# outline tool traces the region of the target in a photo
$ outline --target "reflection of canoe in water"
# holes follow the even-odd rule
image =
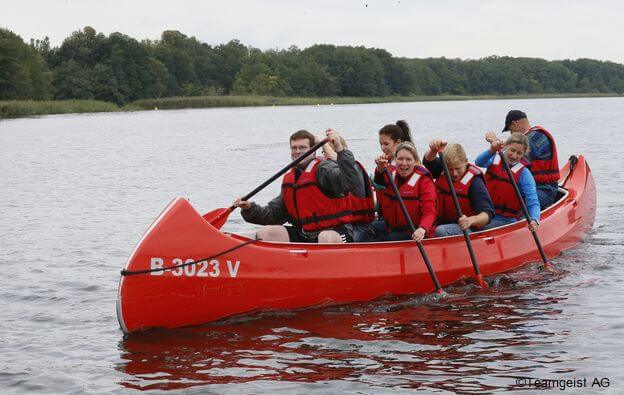
[[[197,264],[151,273],[121,276],[116,312],[123,331],[128,332],[155,327],[169,328],[200,324],[251,311],[301,308],[324,304],[372,300],[384,295],[422,294],[431,292],[434,287],[417,247],[413,242],[396,242],[328,245],[256,242],[234,234],[225,234],[211,225],[184,198],[175,198],[152,224],[136,247],[124,270],[128,272],[165,268],[201,260]],[[568,178],[558,202],[544,211],[538,232],[547,255],[552,257],[582,241],[593,224],[595,214],[596,190],[589,166],[581,155],[575,170],[569,175],[569,163],[562,169],[562,178]],[[483,276],[512,270],[527,262],[541,260],[525,221],[471,235],[472,241]],[[474,274],[463,235],[443,238],[427,239],[423,243],[443,287]]]

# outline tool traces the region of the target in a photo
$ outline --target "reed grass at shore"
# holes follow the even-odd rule
[[[606,97],[619,96],[615,94],[538,94],[528,95],[512,95],[508,96],[494,95],[486,95],[464,96],[459,95],[419,96],[356,97],[281,97],[259,96],[213,96],[177,97],[141,100],[132,103],[136,106],[146,110],[157,109],[209,108],[214,107],[276,106],[297,105],[323,105],[346,104],[384,103],[401,102],[441,101],[464,100],[486,100],[509,99],[552,98],[597,97]]]
[[[214,96],[176,97],[138,100],[125,106],[120,107],[113,103],[91,100],[33,101],[0,101],[0,118],[11,118],[55,114],[102,112],[131,111],[141,110],[230,107],[305,105],[326,105],[380,103],[465,100],[487,100],[557,98],[603,97],[615,97],[621,95],[613,94],[525,94],[508,96],[494,95],[482,95],[470,96],[450,95],[428,96],[398,96],[376,97],[285,97],[257,96]]]
[[[31,101],[33,100],[21,101],[14,100],[10,101],[0,101],[0,118],[5,118],[24,117],[51,114],[103,112],[112,112],[131,109],[129,108],[121,108],[113,103],[101,101],[89,100],[70,100],[48,101]]]

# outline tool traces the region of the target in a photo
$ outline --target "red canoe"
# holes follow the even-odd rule
[[[261,310],[291,309],[330,304],[372,300],[385,295],[425,294],[434,291],[434,286],[416,245],[412,242],[399,242],[344,244],[303,244],[254,241],[238,235],[224,233],[212,226],[184,198],[178,197],[171,202],[148,229],[129,258],[120,280],[117,304],[117,317],[124,333],[156,327],[171,328],[201,324],[231,316]],[[556,204],[543,211],[538,233],[549,258],[581,242],[591,228],[595,217],[596,193],[593,177],[585,159],[580,155],[577,165],[570,175],[570,162],[562,170],[562,182],[567,179]],[[513,270],[528,262],[541,260],[525,221],[473,234],[471,239],[483,275],[492,275]],[[463,235],[441,238],[427,239],[423,242],[442,287],[475,275]],[[199,263],[171,269],[141,274],[131,272],[171,267],[195,261]]]

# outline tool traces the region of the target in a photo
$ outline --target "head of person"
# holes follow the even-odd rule
[[[290,144],[291,158],[293,161],[297,159],[301,156],[312,147],[315,143],[315,136],[307,130],[299,130],[291,135],[289,140]],[[315,158],[315,154],[311,154],[301,161],[299,165],[300,167],[306,166],[309,162]]]
[[[401,177],[405,177],[409,176],[417,165],[421,165],[421,161],[416,149],[416,148],[412,142],[401,142],[397,147],[395,153],[395,159],[397,171]]]
[[[324,156],[326,160],[332,160],[337,161],[337,154],[333,148],[330,143],[327,143],[323,145],[322,150],[323,156]],[[345,140],[342,136],[339,136],[340,141],[343,148],[343,149],[347,149],[347,144]]]
[[[512,110],[507,113],[505,120],[505,125],[502,132],[509,131],[512,133],[526,133],[531,127],[528,120],[526,113],[519,110]]]
[[[379,141],[382,152],[392,159],[394,159],[394,154],[398,145],[402,142],[411,142],[412,140],[410,130],[408,125],[405,120],[400,120],[393,124],[386,125],[379,130]]]
[[[505,156],[510,165],[513,165],[520,161],[524,156],[528,154],[529,150],[529,142],[528,138],[525,134],[521,133],[512,133],[510,137],[506,140],[505,145]]]
[[[452,181],[456,182],[460,180],[466,172],[468,164],[467,157],[465,151],[461,145],[456,143],[451,143],[446,146],[443,152],[445,159],[446,164],[448,168]]]

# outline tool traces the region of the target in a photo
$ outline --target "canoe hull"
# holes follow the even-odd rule
[[[121,328],[125,333],[155,327],[170,328],[201,324],[231,316],[261,310],[282,310],[329,304],[371,300],[386,295],[427,294],[435,289],[417,247],[413,242],[399,242],[322,245],[317,244],[250,242],[247,238],[223,233],[212,226],[184,198],[175,198],[149,228],[128,260],[125,270],[132,271],[174,266],[187,262],[213,257],[197,264],[171,270],[121,277],[117,303],[117,313]],[[547,255],[551,258],[582,241],[590,230],[595,217],[596,191],[590,169],[582,156],[568,181],[566,195],[553,206],[544,211],[538,233]],[[528,262],[541,260],[525,223],[520,222],[488,231],[473,233],[471,237],[482,274],[486,276],[513,270]],[[424,244],[441,284],[445,286],[474,275],[469,255],[462,236],[424,240]],[[237,246],[241,247],[221,255],[216,255]],[[567,164],[562,173],[567,174]]]

